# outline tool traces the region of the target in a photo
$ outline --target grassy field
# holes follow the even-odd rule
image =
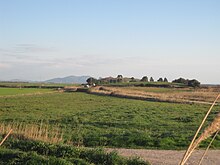
[[[47,89],[31,88],[20,88],[22,89],[18,88],[0,88],[0,96],[16,95],[27,94],[31,94],[40,93],[53,91],[51,89]]]
[[[178,83],[164,82],[160,82],[154,81],[156,82],[130,82],[114,83],[107,83],[99,84],[101,86],[118,87],[175,87],[182,88],[187,87],[186,85]]]
[[[103,86],[101,87],[91,88],[88,92],[95,94],[105,95],[117,97],[134,99],[141,100],[156,101],[160,102],[181,103],[186,103],[190,104],[195,103],[202,104],[206,104],[210,105],[213,102],[220,91],[219,87],[208,88],[202,87],[204,88],[175,88],[167,87],[169,88],[161,87],[133,87],[135,86],[127,87],[109,87]],[[217,102],[220,103],[220,101]]]
[[[20,82],[0,82],[0,87],[10,87],[8,88],[12,87],[19,88],[19,87],[28,88],[55,88],[69,86],[80,86],[80,84],[68,84],[52,83],[36,83]]]
[[[169,93],[184,92],[191,92],[195,90],[192,88],[187,87],[189,88],[166,88],[150,87],[123,87],[123,89],[128,90],[141,91],[146,92],[161,93]]]
[[[105,96],[100,96],[77,92],[75,93],[58,93],[30,96],[26,96],[10,98],[0,98],[0,123],[30,123],[38,124],[42,123],[49,126],[59,128],[63,134],[63,143],[67,143],[75,145],[80,145],[92,147],[97,146],[119,147],[130,148],[173,149],[182,149],[187,147],[190,141],[209,106],[210,105],[191,104],[180,104],[170,103],[152,102]],[[214,108],[213,112],[209,118],[210,122],[220,106]],[[220,144],[217,139],[214,143],[214,147],[220,148]],[[205,142],[202,146],[206,145],[208,141]]]

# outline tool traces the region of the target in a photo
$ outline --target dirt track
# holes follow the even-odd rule
[[[135,149],[108,149],[106,150],[111,151],[115,150],[121,155],[127,157],[139,157],[144,160],[148,160],[152,165],[178,165],[178,164],[182,158],[183,155],[185,151],[164,150],[155,150]],[[220,163],[220,150],[209,150],[207,154],[203,160],[202,165],[219,165]],[[189,165],[197,165],[201,157],[204,152],[204,150],[198,150],[196,151],[195,151],[189,160],[186,164]]]

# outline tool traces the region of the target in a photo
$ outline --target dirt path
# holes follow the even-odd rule
[[[116,150],[120,155],[127,157],[140,157],[141,159],[149,161],[152,165],[178,165],[178,164],[182,158],[185,151],[165,150],[154,150],[136,149],[107,149],[107,151],[112,151]],[[220,165],[220,150],[209,150],[202,163],[202,165]],[[198,150],[196,151],[195,151],[187,163],[187,165],[197,165],[204,151],[205,150]]]

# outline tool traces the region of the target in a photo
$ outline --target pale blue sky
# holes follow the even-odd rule
[[[42,80],[57,77],[62,77],[70,75],[90,75],[95,77],[114,76],[121,74],[127,76],[142,77],[143,75],[152,76],[156,79],[160,77],[166,77],[170,80],[180,77],[191,78],[197,78],[203,83],[216,83],[220,84],[220,45],[220,1],[216,0],[103,0],[0,0],[0,80],[19,79]]]

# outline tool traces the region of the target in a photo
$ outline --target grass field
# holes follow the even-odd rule
[[[37,83],[21,82],[0,82],[0,87],[9,87],[7,88],[13,87],[17,88],[21,87],[26,88],[55,88],[69,86],[80,86],[80,84],[68,84],[52,83],[39,83],[35,82]]]
[[[82,145],[91,147],[96,146],[121,147],[128,148],[140,148],[163,149],[182,149],[187,147],[191,139],[209,106],[209,105],[192,104],[194,105],[143,101],[121,98],[116,98],[108,96],[99,96],[83,93],[58,93],[30,96],[26,96],[10,98],[0,98],[0,122],[9,123],[33,123],[38,124],[42,123],[57,127],[63,131],[63,142],[66,143]],[[219,108],[219,106],[214,108],[213,112],[209,118],[210,122]],[[220,144],[217,139],[214,143],[214,147],[220,148]]]
[[[0,88],[0,96],[16,95],[27,94],[47,92],[53,91],[48,89],[30,88],[20,88],[22,89],[18,88]]]
[[[180,88],[187,87],[186,85],[178,83],[164,82],[160,82],[154,81],[156,82],[130,82],[114,83],[108,83],[98,84],[102,86],[117,87],[176,87]]]
[[[90,93],[97,94],[112,96],[117,97],[127,98],[140,100],[157,101],[161,102],[180,103],[186,103],[190,104],[194,103],[203,104],[212,104],[213,101],[219,93],[220,92],[220,88],[219,87],[207,88],[179,88],[151,87],[133,87],[135,86],[127,87],[109,87],[103,86],[101,87],[91,88],[89,91]],[[220,101],[217,102],[220,103]]]
[[[123,87],[122,89],[128,90],[141,91],[146,92],[161,93],[169,93],[184,92],[191,92],[195,90],[192,88],[178,88],[180,89],[176,88],[166,88],[150,87]]]

